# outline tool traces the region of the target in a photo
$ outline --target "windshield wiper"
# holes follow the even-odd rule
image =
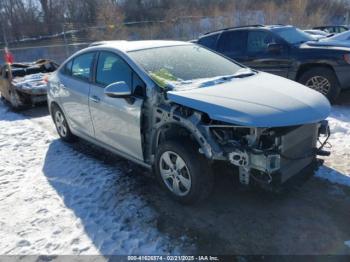
[[[256,72],[255,72],[250,69],[244,68],[246,69],[237,70],[239,71],[235,74],[231,76],[229,80],[233,79],[234,78],[243,78],[252,76],[256,74]]]
[[[243,68],[243,69],[237,71],[235,74],[231,75],[213,78],[211,79],[200,83],[200,87],[206,87],[219,84],[225,82],[230,81],[233,79],[250,77],[256,74],[256,72],[252,71],[253,70],[247,68]]]

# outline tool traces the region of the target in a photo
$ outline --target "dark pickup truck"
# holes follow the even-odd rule
[[[331,102],[335,101],[341,90],[350,87],[350,48],[337,46],[323,45],[301,30],[292,26],[276,25],[267,26],[261,25],[230,28],[220,30],[206,34],[199,38],[196,43],[218,52],[249,67],[291,79],[301,83],[324,94]]]

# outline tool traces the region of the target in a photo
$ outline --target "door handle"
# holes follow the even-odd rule
[[[100,98],[96,96],[92,96],[90,97],[90,101],[91,101],[95,103],[99,103],[100,102]]]

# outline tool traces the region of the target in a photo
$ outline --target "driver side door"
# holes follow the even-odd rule
[[[243,63],[248,66],[255,69],[284,77],[287,77],[290,68],[292,63],[289,53],[289,48],[286,44],[281,41],[270,32],[261,30],[248,30],[247,47],[246,51],[247,55],[247,59]],[[277,44],[281,47],[279,50],[271,51],[269,48],[270,45],[275,45]]]
[[[136,85],[138,87],[144,84],[139,78],[136,78],[135,74],[129,65],[119,56],[111,52],[103,51],[99,53],[96,67],[94,84],[92,84],[89,99],[90,110],[95,133],[95,139],[112,148],[139,160],[143,161],[143,157],[141,133],[141,109],[143,104],[143,100],[142,96],[133,95],[127,98],[115,98],[107,96],[104,91],[107,86],[113,83],[123,81],[131,88]]]

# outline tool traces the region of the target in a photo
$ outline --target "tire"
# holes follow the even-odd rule
[[[52,117],[58,133],[61,139],[66,142],[71,143],[75,141],[76,141],[77,137],[74,135],[72,133],[68,125],[68,123],[62,111],[58,106],[54,105],[53,104],[52,113]]]
[[[331,69],[323,67],[315,67],[303,73],[299,79],[299,82],[321,93],[327,97],[331,103],[334,103],[339,95],[341,90],[338,80],[335,74]]]
[[[17,111],[23,108],[23,106],[21,102],[21,99],[19,95],[16,91],[10,91],[9,96],[10,94],[10,98],[9,102],[12,110]]]
[[[183,138],[166,141],[161,144],[156,153],[156,159],[154,167],[155,173],[158,181],[171,197],[177,201],[184,204],[193,204],[202,201],[210,195],[213,185],[213,178],[207,161],[204,156],[200,155],[193,142],[189,140],[185,142]]]

